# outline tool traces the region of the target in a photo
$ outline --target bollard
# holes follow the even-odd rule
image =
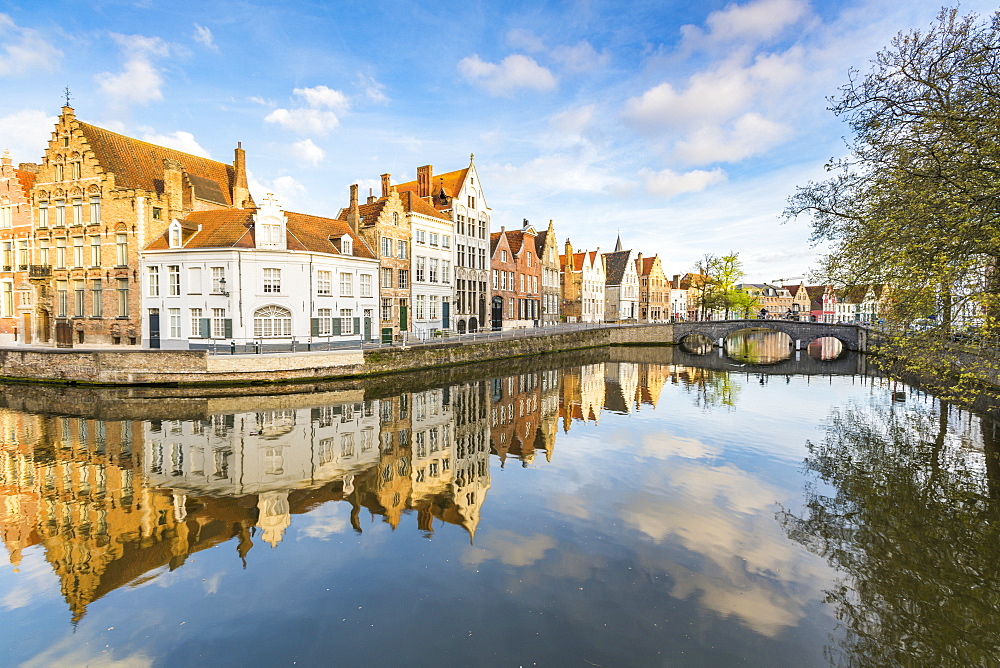
[[[235,355],[236,353],[236,344],[235,340],[232,340],[230,345],[231,351],[231,355]]]

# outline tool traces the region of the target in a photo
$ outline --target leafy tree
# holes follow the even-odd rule
[[[901,33],[876,55],[867,74],[853,71],[832,101],[831,111],[846,121],[852,133],[846,157],[829,161],[829,179],[801,187],[789,200],[786,217],[808,214],[812,220],[814,241],[828,243],[831,250],[824,262],[821,277],[839,287],[873,284],[889,284],[892,297],[885,315],[897,333],[918,320],[933,317],[934,330],[919,337],[889,336],[885,348],[905,370],[921,372],[941,368],[942,345],[955,330],[974,321],[989,336],[1000,330],[1000,45],[1000,13],[983,22],[976,15],[960,16],[956,9],[943,9],[928,30]]]
[[[743,264],[736,252],[731,251],[723,257],[707,254],[696,265],[692,280],[699,288],[698,304],[703,313],[715,311],[723,311],[727,320],[734,311],[748,317],[750,312],[759,306],[757,299],[736,288],[744,277]]]

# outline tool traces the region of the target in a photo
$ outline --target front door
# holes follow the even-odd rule
[[[492,326],[493,330],[502,330],[503,310],[503,298],[498,296],[493,298],[492,303]]]
[[[149,309],[149,347],[152,349],[156,349],[160,348],[160,317],[158,309]]]
[[[21,329],[22,335],[23,343],[28,344],[32,342],[32,330],[31,313],[23,313],[23,324]]]
[[[408,331],[408,308],[407,303],[405,299],[400,299],[400,318],[399,331]]]
[[[450,302],[446,299],[442,301],[442,329],[450,329]]]

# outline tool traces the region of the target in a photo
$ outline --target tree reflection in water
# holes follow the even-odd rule
[[[833,665],[868,666],[913,665],[994,665],[1000,649],[1000,628],[995,614],[1000,605],[1000,561],[997,557],[1000,528],[997,423],[969,415],[938,401],[929,404],[849,408],[832,413],[823,441],[808,444],[807,469],[816,473],[824,484],[811,486],[804,518],[785,512],[780,516],[789,536],[826,559],[842,573],[842,580],[827,593],[827,600],[835,605],[846,635],[827,650]]]

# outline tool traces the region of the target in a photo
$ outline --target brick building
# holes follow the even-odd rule
[[[0,164],[0,242],[3,252],[0,274],[0,343],[7,344],[30,341],[32,327],[31,312],[32,295],[28,281],[30,265],[32,233],[32,217],[30,207],[30,192],[36,176],[37,165],[23,164],[14,169],[9,152],[5,151]]]
[[[568,322],[600,322],[604,320],[605,302],[606,274],[604,260],[600,250],[575,253],[569,239],[566,240],[564,254],[560,256],[560,280],[562,296],[562,318]]]
[[[646,257],[639,253],[635,261],[636,269],[639,280],[639,320],[647,322],[669,321],[671,313],[671,290],[670,283],[663,271],[661,262],[658,256]]]
[[[558,323],[560,319],[561,291],[560,282],[560,268],[557,238],[554,231],[553,221],[551,219],[547,229],[538,233],[535,239],[536,254],[541,264],[541,294],[542,311],[541,320],[543,325],[553,325]]]
[[[34,214],[35,266],[30,277],[35,293],[33,327],[37,341],[57,340],[58,345],[81,343],[139,344],[143,325],[139,279],[139,251],[150,241],[162,235],[171,220],[183,218],[189,212],[254,206],[247,185],[244,151],[238,147],[231,165],[137,140],[78,120],[72,107],[64,106],[50,138],[31,193]]]
[[[506,231],[503,227],[500,231],[490,235],[493,290],[491,314],[494,329],[538,326],[541,313],[541,299],[542,265],[536,253],[536,231],[527,222],[521,230]]]

